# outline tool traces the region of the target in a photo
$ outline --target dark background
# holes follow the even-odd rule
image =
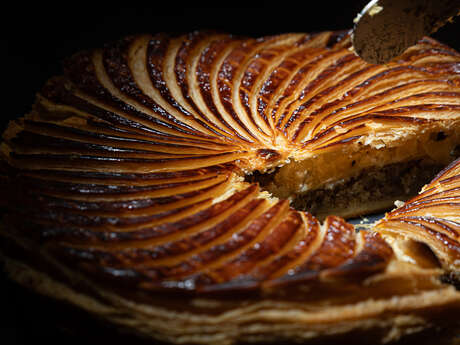
[[[55,6],[31,6],[25,3],[9,5],[9,10],[2,13],[2,50],[7,49],[2,55],[2,83],[4,87],[0,117],[0,131],[4,129],[8,121],[22,115],[30,110],[35,94],[49,77],[61,73],[61,63],[64,58],[82,49],[94,48],[127,35],[139,33],[174,32],[178,33],[201,29],[211,29],[252,36],[258,36],[289,32],[309,32],[347,29],[352,28],[355,16],[368,1],[320,1],[310,2],[278,2],[253,8],[185,8],[175,1],[175,7],[141,8],[128,8],[111,5],[103,6],[96,2],[77,5],[73,2],[57,2]],[[68,320],[64,314],[57,315],[53,304],[46,300],[27,293],[22,289],[11,283],[0,274],[0,343],[4,345],[19,345],[32,344],[41,341],[58,341],[69,345],[81,343],[81,338],[65,324]],[[443,27],[432,36],[460,51],[460,22]],[[96,336],[93,328],[93,342],[85,341],[87,345],[101,343],[100,337]]]
[[[310,32],[326,30],[338,30],[352,28],[355,16],[364,7],[368,0],[343,1],[325,0],[318,0],[313,2],[293,3],[295,2],[278,3],[274,6],[263,6],[255,8],[184,8],[180,6],[156,8],[128,8],[115,6],[77,7],[65,4],[58,8],[43,6],[25,6],[13,5],[13,11],[4,11],[3,16],[7,20],[2,22],[2,39],[6,39],[6,60],[3,64],[2,81],[8,89],[2,103],[7,105],[0,114],[3,127],[6,120],[21,115],[30,110],[35,94],[49,77],[60,73],[62,59],[82,49],[97,47],[126,35],[137,33],[174,32],[184,32],[199,29],[214,29],[236,34],[258,36],[289,32]],[[460,23],[453,23],[444,27],[432,36],[455,48],[460,49]]]

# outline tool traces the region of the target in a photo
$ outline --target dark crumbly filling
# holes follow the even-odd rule
[[[376,202],[382,200],[405,200],[417,194],[424,185],[430,182],[433,177],[442,169],[442,165],[431,163],[427,163],[421,160],[393,164],[380,168],[373,168],[364,170],[360,175],[343,182],[335,184],[332,188],[312,190],[304,194],[296,195],[292,204],[294,208],[302,210],[308,211],[314,214],[324,214],[330,209],[341,209],[346,210],[357,205],[363,205],[370,202]]]
[[[429,183],[434,176],[442,169],[443,165],[420,159],[363,170],[360,175],[342,182],[339,182],[328,188],[311,190],[304,193],[292,196],[292,202],[291,206],[298,210],[308,211],[321,219],[332,212],[336,215],[347,217],[349,215],[357,216],[363,214],[356,214],[356,210],[361,209],[363,205],[376,204],[381,201],[389,201],[385,208],[391,207],[395,200],[405,200],[416,195],[425,184]],[[246,179],[250,182],[258,182],[262,188],[270,184],[276,172],[268,174],[255,173]],[[372,211],[382,211],[382,209],[376,209]]]
[[[444,283],[452,285],[458,290],[460,291],[460,277],[459,273],[455,272],[447,272],[440,276],[440,279],[442,283]]]

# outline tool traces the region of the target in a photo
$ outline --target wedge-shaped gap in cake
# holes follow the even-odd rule
[[[416,196],[423,186],[427,184],[448,164],[458,157],[460,136],[459,130],[430,125],[420,132],[408,123],[405,129],[391,131],[383,136],[379,136],[378,132],[372,135],[351,137],[344,140],[331,139],[328,145],[317,147],[316,143],[311,142],[312,150],[293,151],[286,160],[281,152],[259,152],[259,157],[275,157],[267,169],[246,173],[245,180],[252,183],[258,183],[262,190],[269,192],[272,196],[290,200],[292,207],[298,210],[310,212],[321,220],[331,213],[348,219],[388,211],[395,208],[395,203],[402,202]],[[363,124],[363,127],[386,125],[376,122]]]

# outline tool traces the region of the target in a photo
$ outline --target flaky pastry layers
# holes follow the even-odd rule
[[[292,208],[288,198],[352,179],[369,169],[413,162],[448,165],[456,157],[459,143],[460,103],[460,54],[427,37],[388,65],[368,65],[350,50],[350,34],[344,31],[312,34],[292,33],[255,39],[210,32],[194,32],[183,36],[143,35],[129,37],[96,50],[80,52],[64,62],[64,75],[51,79],[37,96],[31,113],[10,123],[2,144],[2,201],[6,211],[1,230],[4,267],[15,280],[53,298],[65,300],[111,322],[148,337],[173,343],[228,344],[238,342],[318,340],[358,333],[360,341],[391,341],[434,325],[455,323],[460,301],[460,295],[451,284],[458,268],[458,232],[459,162],[453,163],[404,208],[392,212],[371,231],[358,231],[341,217],[327,215],[321,222],[310,213]],[[274,173],[268,192],[246,176],[257,173]],[[421,199],[433,208],[411,207]]]

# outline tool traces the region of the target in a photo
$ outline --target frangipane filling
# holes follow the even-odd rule
[[[454,131],[428,131],[420,136],[404,139],[392,147],[383,142],[381,145],[365,146],[362,142],[301,160],[290,159],[288,163],[264,173],[257,171],[245,177],[247,181],[258,182],[262,189],[267,191],[276,197],[291,200],[291,206],[298,210],[308,211],[320,219],[332,214],[348,218],[384,211],[393,208],[395,201],[404,201],[414,196],[444,167],[459,155],[458,134]]]

